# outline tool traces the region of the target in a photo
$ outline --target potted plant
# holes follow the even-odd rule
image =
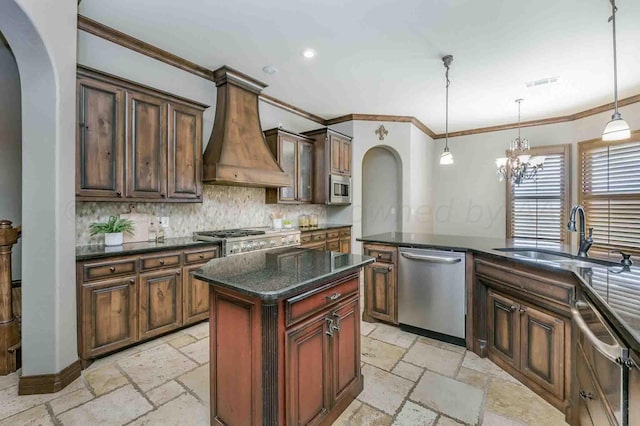
[[[117,246],[123,244],[123,235],[125,232],[131,235],[133,234],[134,226],[133,222],[128,219],[122,219],[116,216],[110,216],[107,222],[96,222],[90,225],[91,236],[99,234],[105,234],[105,246]]]

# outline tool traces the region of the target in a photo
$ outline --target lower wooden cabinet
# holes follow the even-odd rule
[[[358,316],[359,314],[359,299],[353,299],[332,313],[334,324],[334,331],[331,337],[333,369],[332,401],[336,401],[342,398],[345,393],[360,379],[360,324]]]
[[[511,365],[518,368],[520,360],[520,346],[519,342],[520,326],[520,315],[519,311],[520,307],[514,300],[497,294],[490,289],[487,296],[488,314],[488,351]]]
[[[208,318],[209,312],[209,285],[205,282],[194,279],[192,272],[200,268],[205,264],[197,264],[183,267],[182,277],[183,281],[182,287],[183,291],[183,324],[191,324]]]
[[[310,230],[303,231],[301,234],[301,248],[305,248],[323,250],[344,253],[351,253],[351,229],[347,227],[342,228],[333,228],[326,231]]]
[[[119,278],[105,280],[87,284],[82,286],[80,299],[82,308],[79,317],[80,338],[79,351],[87,358],[98,356],[121,348],[136,342],[138,338],[138,329],[136,321],[138,284],[136,276],[127,276]]]
[[[371,322],[377,320],[387,322],[393,324],[398,324],[397,311],[398,302],[397,277],[397,247],[375,244],[364,244],[364,254],[376,258],[376,262],[365,267],[364,284],[364,305],[363,320]]]
[[[140,335],[141,339],[153,337],[179,327],[182,323],[182,288],[181,269],[170,269],[140,275],[140,298],[139,303]]]
[[[209,285],[194,279],[191,273],[219,254],[219,246],[203,246],[184,251],[171,251],[135,256],[115,256],[111,258],[82,261],[77,262],[77,292],[78,344],[79,357],[85,366],[90,359],[110,353],[131,345],[208,318],[209,300]]]

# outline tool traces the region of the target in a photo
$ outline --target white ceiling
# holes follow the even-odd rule
[[[573,113],[612,101],[613,88],[611,24],[606,22],[611,8],[608,0],[254,0],[82,0],[79,13],[199,64],[213,69],[226,64],[263,81],[270,86],[264,92],[325,118],[351,113],[407,115],[417,117],[438,134],[444,132],[444,69],[441,58],[444,54],[454,54],[450,75],[450,131],[514,122],[517,116],[516,97],[526,98],[522,108],[523,121]],[[640,93],[640,0],[618,0],[619,91],[622,98]],[[559,84],[527,90],[524,82],[560,75]],[[309,61],[300,54],[306,46],[317,50],[317,56]],[[266,64],[280,69],[276,75],[268,75],[261,71]]]

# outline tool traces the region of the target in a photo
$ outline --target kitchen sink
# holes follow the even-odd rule
[[[513,257],[545,263],[549,263],[572,266],[582,268],[603,267],[619,266],[618,263],[595,259],[578,257],[567,253],[548,250],[525,248],[520,248],[508,247],[506,248],[496,248],[493,250],[504,252],[512,253]]]

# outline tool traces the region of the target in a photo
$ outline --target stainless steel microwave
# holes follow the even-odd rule
[[[351,204],[351,178],[346,176],[336,175],[329,175],[329,184],[330,195],[328,204],[335,205],[347,205]]]

